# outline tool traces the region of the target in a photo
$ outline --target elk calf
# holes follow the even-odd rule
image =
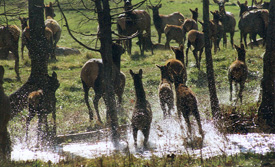
[[[7,126],[8,126],[8,123],[11,117],[11,110],[9,97],[4,93],[3,82],[4,70],[3,66],[0,65],[0,159],[3,160],[10,160],[11,156],[11,144],[10,137]]]
[[[240,86],[240,88],[236,102],[238,102],[237,101],[239,97],[242,104],[242,94],[247,77],[248,71],[247,66],[245,62],[245,51],[244,46],[242,43],[240,47],[239,47],[235,45],[234,46],[236,49],[238,53],[238,57],[230,66],[228,72],[228,76],[230,88],[230,101],[232,101],[232,82],[235,82],[235,88],[237,88],[237,84],[241,85]],[[237,94],[237,91],[236,92]]]
[[[193,48],[194,46],[193,54],[196,60],[196,65],[199,70],[200,70],[200,66],[201,56],[205,45],[204,44],[204,33],[196,30],[192,30],[188,32],[187,37],[188,43],[187,41],[186,58],[186,68],[188,64],[188,51],[192,44]],[[197,53],[199,50],[199,58],[197,54]]]
[[[173,109],[174,105],[174,96],[172,88],[172,81],[169,75],[168,71],[168,67],[166,66],[155,65],[160,69],[161,73],[161,82],[160,82],[158,90],[160,103],[161,109],[162,109],[164,118],[166,118],[167,115],[171,116],[171,110]],[[168,110],[167,112],[166,107],[167,105]]]
[[[26,121],[26,142],[28,139],[28,134],[29,126],[30,122],[37,113],[38,119],[38,129],[37,138],[39,142],[40,136],[41,138],[40,134],[42,131],[42,125],[45,124],[46,135],[48,135],[48,125],[47,118],[48,114],[52,113],[52,117],[54,122],[54,130],[56,130],[56,102],[55,93],[58,88],[60,84],[57,78],[57,74],[53,71],[52,76],[48,76],[48,81],[46,87],[42,89],[44,89],[44,91],[41,89],[34,91],[30,92],[28,96],[29,109],[29,113],[28,117]]]
[[[137,134],[138,130],[141,130],[144,136],[144,140],[143,144],[144,148],[147,148],[148,146],[147,144],[149,136],[151,123],[152,121],[152,114],[151,107],[149,103],[146,99],[145,91],[144,90],[142,80],[142,74],[143,72],[141,68],[139,71],[140,72],[136,74],[131,70],[130,69],[130,73],[133,79],[134,83],[135,90],[136,96],[136,101],[133,113],[131,123],[132,121],[131,127],[132,125],[134,141],[135,148],[137,148]]]
[[[186,86],[183,82],[183,70],[179,71],[181,72],[179,73],[175,71],[170,67],[170,63],[167,64],[167,65],[169,69],[173,72],[171,74],[174,80],[174,83],[176,91],[176,101],[178,116],[181,121],[181,114],[182,114],[184,118],[186,123],[187,123],[189,135],[191,135],[191,124],[189,118],[190,114],[194,115],[195,118],[197,122],[199,128],[199,132],[201,135],[203,139],[204,137],[204,136],[201,123],[200,116],[198,109],[197,102],[195,95],[191,89]]]
[[[100,123],[102,123],[99,113],[98,107],[98,103],[101,97],[105,94],[104,75],[103,68],[103,64],[101,59],[90,59],[82,67],[80,76],[82,83],[85,95],[84,96],[85,102],[87,106],[88,107],[90,120],[93,120],[93,112],[89,104],[88,97],[88,93],[91,86],[94,90],[95,94],[93,102],[94,103],[94,107],[96,111],[97,117]],[[112,46],[112,55],[114,64],[113,69],[114,67],[113,72],[115,73],[114,78],[114,89],[115,93],[118,97],[118,104],[120,108],[121,106],[122,100],[122,96],[124,91],[125,83],[125,75],[124,73],[120,71],[120,65],[121,55],[126,51],[119,44],[113,43]]]

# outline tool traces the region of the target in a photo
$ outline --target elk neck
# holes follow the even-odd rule
[[[136,80],[135,79],[134,83],[136,95],[136,99],[137,99],[136,103],[145,103],[146,101],[146,97],[142,82],[142,80],[140,79]]]

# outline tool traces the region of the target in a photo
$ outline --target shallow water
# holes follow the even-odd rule
[[[205,135],[202,149],[192,149],[188,144],[189,140],[185,132],[187,127],[182,120],[183,129],[181,129],[179,121],[174,118],[168,118],[163,120],[153,122],[151,128],[149,140],[149,151],[143,151],[142,144],[143,136],[139,131],[138,136],[138,149],[134,149],[134,142],[131,129],[128,127],[126,138],[125,140],[120,142],[120,146],[119,150],[122,152],[129,151],[138,157],[149,158],[153,155],[162,156],[173,153],[174,154],[188,154],[195,157],[201,156],[200,152],[202,151],[203,158],[212,157],[218,155],[225,154],[229,155],[244,152],[242,153],[249,152],[264,154],[275,150],[275,135],[271,134],[267,134],[251,133],[246,135],[234,134],[224,136],[215,129],[212,122],[208,121],[203,121],[202,124]],[[50,159],[54,164],[65,158],[64,156],[64,152],[71,154],[72,157],[77,156],[88,158],[92,158],[112,154],[116,149],[111,142],[109,137],[97,142],[87,142],[63,144],[53,149],[48,149],[40,150],[34,147],[29,149],[26,143],[18,141],[14,146],[12,154],[12,160],[33,160],[38,159],[48,162]],[[200,138],[196,127],[196,123],[194,120],[192,123],[193,127],[192,131],[196,133],[192,137],[193,139]]]

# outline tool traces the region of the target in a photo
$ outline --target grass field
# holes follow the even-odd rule
[[[88,110],[84,102],[84,94],[80,78],[80,74],[81,68],[85,62],[91,58],[100,58],[99,53],[92,52],[85,49],[76,43],[69,35],[65,27],[63,26],[61,39],[57,45],[75,48],[81,50],[81,55],[58,56],[56,61],[50,61],[48,67],[50,75],[53,70],[57,73],[60,86],[56,93],[57,101],[57,134],[65,134],[75,132],[83,132],[94,128],[95,122],[89,122]],[[160,71],[154,64],[164,64],[167,59],[174,58],[173,52],[169,50],[165,51],[156,50],[152,56],[150,52],[145,52],[144,56],[139,56],[139,47],[134,43],[138,40],[134,38],[133,42],[132,57],[126,53],[122,55],[121,69],[126,75],[126,84],[123,99],[123,104],[124,112],[119,114],[119,124],[129,123],[133,107],[133,101],[135,98],[133,82],[129,72],[129,68],[137,72],[141,67],[144,71],[143,78],[143,82],[147,97],[152,106],[154,119],[162,119],[158,98],[158,85],[160,81]],[[260,80],[262,76],[263,62],[262,55],[265,49],[261,46],[253,49],[249,48],[246,51],[246,61],[249,71],[248,76],[243,95],[243,105],[238,104],[237,109],[241,112],[246,105],[256,105],[259,89]],[[207,85],[205,57],[204,52],[201,64],[201,72],[195,66],[195,60],[190,50],[189,52],[189,65],[187,69],[188,77],[187,84],[196,94],[200,111],[203,119],[211,119],[211,111],[209,101],[209,93]],[[232,105],[229,101],[229,86],[227,76],[227,71],[230,64],[236,59],[237,55],[236,50],[231,48],[228,36],[228,44],[226,49],[220,44],[221,50],[212,55],[213,59],[218,97],[221,105]],[[20,59],[20,68],[21,82],[17,82],[15,78],[14,65],[14,60],[0,60],[0,64],[6,69],[4,86],[7,96],[19,88],[26,82],[30,74],[30,60],[27,55],[26,48],[24,54],[25,60]],[[190,18],[191,13],[188,8],[199,8],[199,20],[202,20],[202,4],[201,0],[171,0],[162,2],[161,14],[168,14],[177,11],[181,12],[186,18]],[[62,5],[69,20],[70,28],[76,31],[80,31],[86,34],[96,34],[97,23],[93,20],[86,22],[82,20],[81,13],[70,9],[69,5]],[[25,110],[11,121],[9,129],[12,137],[24,138],[25,122],[28,112],[29,111]],[[237,24],[239,19],[238,17],[239,7],[235,5],[236,0],[232,0],[230,4],[225,6],[226,10],[234,13]],[[81,36],[75,33],[76,37],[91,47],[95,46],[95,36]],[[151,22],[152,39],[153,43],[157,43],[158,36],[152,20]],[[103,100],[100,100],[99,107],[101,116],[105,122],[105,108]],[[234,38],[234,44],[240,45],[240,39],[238,26],[235,26],[236,32]],[[56,7],[56,18],[61,26],[65,24],[58,9]],[[210,11],[218,10],[218,6],[210,0]],[[90,11],[82,11],[93,19],[97,16]],[[147,10],[152,18],[152,11],[145,7],[147,3],[140,8]],[[90,92],[90,105],[92,106],[93,89]],[[20,27],[19,22],[15,17],[13,22]],[[162,44],[166,41],[164,33],[162,36]],[[179,46],[174,41],[169,45],[174,46]],[[111,3],[112,8],[117,6]],[[115,24],[112,29],[116,31]],[[133,0],[133,4],[137,2],[137,0]],[[119,9],[112,12],[119,12]],[[32,125],[36,122],[32,120]],[[77,3],[73,5],[77,7]],[[156,4],[156,1],[151,2]],[[198,29],[201,30],[201,25]],[[60,1],[65,3],[66,1]]]

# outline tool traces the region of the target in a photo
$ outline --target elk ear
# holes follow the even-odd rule
[[[181,43],[180,48],[181,49],[179,50],[184,51],[184,47]],[[184,52],[183,51],[183,53],[184,53]]]
[[[195,8],[195,11],[198,12],[198,8]]]
[[[161,69],[161,66],[157,64],[156,63],[156,67],[159,67],[157,68]]]
[[[130,68],[129,72],[133,77],[134,75],[134,74],[132,70]]]
[[[179,19],[179,20],[182,24],[184,21],[183,19]]]
[[[215,12],[210,11],[210,12],[213,16]]]
[[[0,84],[2,84],[4,73],[4,69],[2,65],[0,65]]]
[[[243,49],[244,51],[245,47],[244,49],[244,44],[241,43],[241,49]]]
[[[190,8],[188,9],[192,12],[194,11]]]
[[[171,47],[173,46],[170,47],[173,52],[175,52],[175,47]],[[169,61],[169,63],[170,63],[170,62]]]
[[[57,79],[57,75],[55,71],[53,71],[52,76],[53,78]]]
[[[238,6],[240,6],[241,5],[239,1],[237,1]]]
[[[53,6],[52,2],[50,2],[49,5],[51,8]]]
[[[234,48],[237,50],[240,48],[238,46],[234,44]]]
[[[142,74],[143,72],[141,68],[139,71],[139,76],[142,77]]]
[[[202,21],[197,21],[202,25],[203,27],[203,22]]]
[[[248,3],[246,0],[245,3],[246,7]]]
[[[162,4],[159,4],[158,7],[161,8],[162,6]]]

